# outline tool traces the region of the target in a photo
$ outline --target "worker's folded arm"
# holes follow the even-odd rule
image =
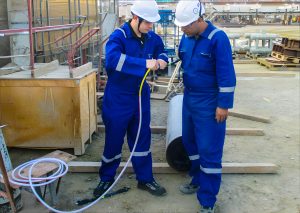
[[[236,78],[233,63],[232,56],[232,52],[229,40],[227,36],[223,31],[219,31],[215,36],[213,43],[215,52],[216,66],[216,72],[218,85],[219,89],[218,98],[218,107],[228,109],[233,107],[234,97],[234,92],[236,84]]]
[[[141,77],[144,76],[146,69],[146,59],[135,57],[129,56],[123,53],[125,52],[121,39],[115,36],[111,36],[109,40],[106,45],[106,69],[109,70],[113,70]]]

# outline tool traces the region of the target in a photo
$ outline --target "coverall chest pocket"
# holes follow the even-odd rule
[[[197,68],[202,72],[212,72],[214,67],[214,61],[212,56],[211,51],[210,51],[206,49],[204,50],[199,50],[197,51],[192,59],[192,63],[194,63]]]

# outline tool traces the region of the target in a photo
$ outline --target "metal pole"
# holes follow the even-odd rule
[[[73,23],[72,22],[71,11],[71,0],[68,0],[68,4],[69,16],[69,24]],[[72,36],[70,33],[70,37],[69,44],[72,44]],[[70,31],[71,33],[71,28]]]
[[[49,27],[50,23],[49,12],[49,7],[48,0],[46,0],[46,12],[47,24]],[[52,51],[51,52],[50,38],[51,40],[50,36],[50,32],[48,32],[48,40],[49,46],[48,44],[50,55],[51,61],[53,60]]]
[[[61,24],[64,25],[64,16],[62,16],[61,19]],[[62,46],[64,46],[64,38],[62,41]],[[61,55],[65,55],[60,53],[59,52],[59,57],[60,59]],[[64,35],[65,30],[63,30],[62,33]]]
[[[99,81],[100,79],[100,75],[102,63],[102,44],[101,46],[102,38],[102,24],[101,26],[102,20],[102,8],[100,4],[100,11],[101,11],[99,15],[99,23],[100,23],[99,25],[100,31],[99,30],[100,34],[99,51],[99,58],[98,69]]]
[[[42,5],[42,1],[44,0],[40,0],[40,21],[41,25],[39,26],[43,26],[43,22],[42,9],[43,11]],[[41,37],[42,43],[42,47],[43,55],[45,55],[45,51],[44,40],[44,33],[43,31]],[[43,56],[43,63],[45,63],[46,59],[45,61],[45,56]]]
[[[80,57],[80,65],[83,65],[83,58],[82,47],[81,45],[79,51]],[[81,4],[80,0],[78,0],[78,16],[81,17],[82,13],[81,15]],[[82,37],[82,28],[80,28],[79,35],[79,37]],[[79,18],[79,22],[81,19],[81,18]]]
[[[87,12],[86,16],[88,27],[88,32],[90,29],[90,21],[89,6],[89,0],[86,0],[86,8]],[[87,51],[87,55],[90,55],[91,49],[90,51],[91,47],[91,40],[90,38],[86,49]],[[88,56],[87,57],[88,59]]]
[[[74,0],[74,17],[76,23],[77,21],[77,13],[76,4],[76,0]],[[76,42],[78,39],[78,33],[76,30]]]
[[[33,39],[32,22],[32,4],[31,0],[27,0],[28,8],[28,15],[29,31],[29,35],[30,51],[30,62],[31,74],[33,77],[34,71],[34,58],[33,43]]]

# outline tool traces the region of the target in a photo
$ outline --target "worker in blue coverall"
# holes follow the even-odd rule
[[[221,30],[217,28],[208,21],[204,21],[203,16],[205,10],[203,4],[196,0],[182,0],[177,4],[175,15],[175,24],[180,27],[184,33],[181,40],[178,51],[179,57],[182,61],[183,75],[183,80],[185,88],[184,92],[182,116],[182,136],[183,144],[191,162],[191,166],[189,174],[192,178],[191,182],[180,186],[180,191],[186,194],[191,194],[197,192],[197,197],[201,206],[200,212],[214,213],[216,198],[220,188],[222,168],[222,158],[226,127],[226,121],[228,114],[228,109],[233,107],[234,93],[236,81],[230,42],[226,34]]]
[[[94,191],[94,196],[100,196],[113,184],[117,169],[120,163],[121,159],[122,146],[124,142],[124,137],[127,132],[127,141],[131,152],[136,139],[139,122],[139,110],[138,95],[141,82],[143,77],[148,69],[154,70],[163,69],[167,66],[168,58],[164,50],[164,46],[161,38],[151,30],[154,22],[160,20],[157,4],[154,0],[144,0],[142,1],[135,1],[131,9],[133,18],[112,33],[106,45],[106,68],[108,79],[104,94],[102,112],[102,116],[105,127],[105,145],[102,160],[102,164],[99,172],[100,178],[100,182]],[[144,84],[142,90],[142,121],[140,134],[135,151],[132,158],[132,163],[138,183],[137,188],[145,190],[156,196],[161,196],[166,194],[165,188],[159,185],[153,178],[151,149],[150,148],[151,140],[150,117],[150,89],[148,84]]]

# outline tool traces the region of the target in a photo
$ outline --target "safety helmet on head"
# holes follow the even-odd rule
[[[155,0],[135,0],[131,8],[131,12],[141,18],[149,22],[153,22],[152,23],[156,22],[160,20],[160,16],[158,12],[158,8],[157,4]]]
[[[197,0],[181,0],[177,5],[175,15],[175,20],[174,22],[177,26],[182,27],[186,26],[190,24],[195,21],[205,13],[204,5]]]

